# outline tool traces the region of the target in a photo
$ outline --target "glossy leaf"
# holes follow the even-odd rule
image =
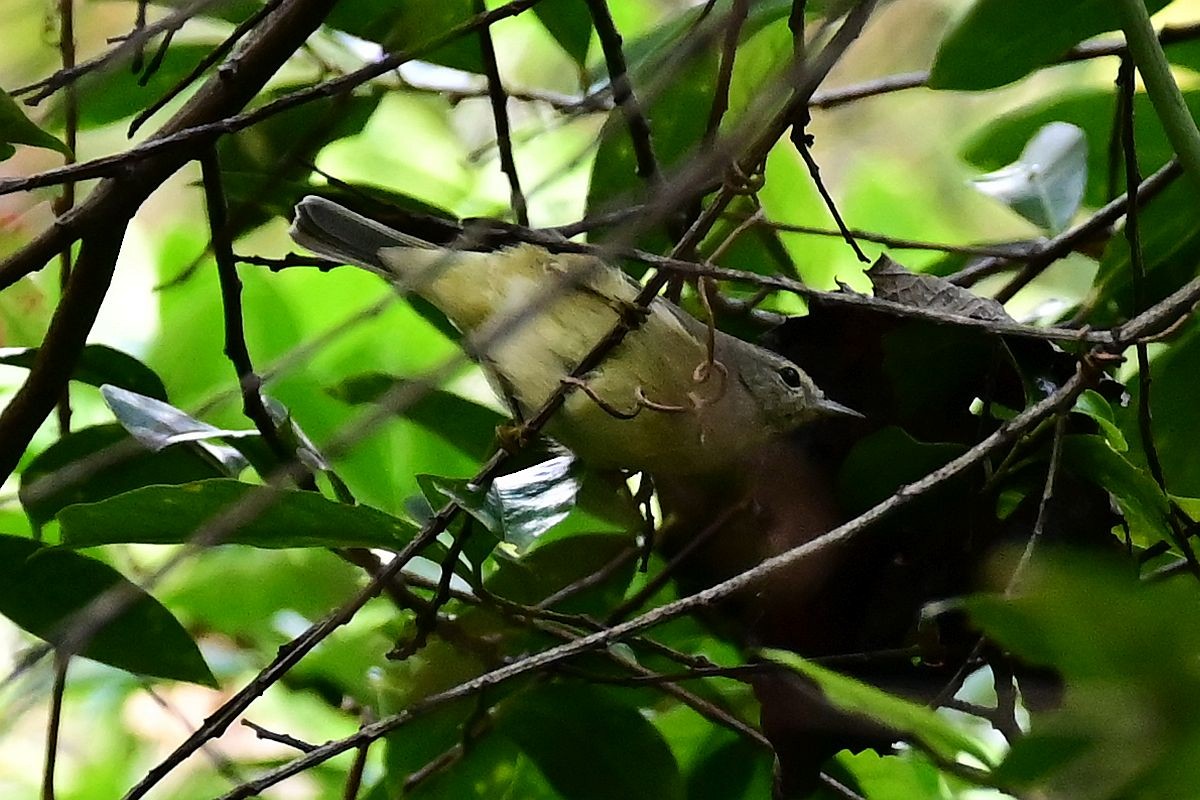
[[[97,387],[108,383],[161,401],[167,401],[166,388],[157,374],[137,359],[123,352],[101,344],[85,345],[71,379]],[[0,364],[28,368],[33,364],[38,348],[2,348],[0,352]]]
[[[936,89],[975,90],[995,88],[1019,79],[1039,68],[1054,62],[1076,44],[1099,33],[1120,28],[1119,18],[1110,0],[1062,0],[1055,2],[1040,0],[976,0],[946,34],[940,44],[932,65],[929,86]],[[1165,6],[1169,0],[1146,0],[1147,9],[1152,13]]]
[[[1089,389],[1084,391],[1077,399],[1073,411],[1084,414],[1092,419],[1099,427],[1109,446],[1118,453],[1123,453],[1128,450],[1128,443],[1117,422],[1112,407],[1104,397],[1094,390]]]
[[[1018,159],[1027,142],[1044,126],[1058,121],[1078,126],[1084,133],[1087,150],[1086,160],[1089,165],[1084,201],[1087,206],[1099,207],[1109,200],[1109,145],[1116,100],[1115,91],[1107,88],[1092,88],[1066,92],[1033,102],[992,119],[968,138],[961,154],[968,163],[983,170],[995,170]],[[1134,97],[1134,131],[1140,169],[1147,175],[1167,163],[1174,154],[1151,102],[1143,91]],[[1185,102],[1194,116],[1200,115],[1200,92],[1184,91]],[[1124,187],[1124,170],[1118,163],[1114,183],[1120,192]]]
[[[1081,129],[1068,123],[1054,122],[1043,127],[1029,140],[1017,161],[995,171],[973,179],[973,185],[981,192],[1002,202],[1019,215],[1052,234],[1057,234],[1066,228],[1076,214],[1082,199],[1088,173],[1086,137]]]
[[[173,444],[193,443],[225,467],[227,476],[234,476],[249,464],[235,448],[210,441],[219,438],[251,438],[259,436],[258,430],[249,429],[220,429],[196,419],[170,404],[111,385],[103,385],[100,392],[123,427],[144,446],[155,452]]]
[[[107,564],[63,548],[49,548],[24,538],[0,535],[0,613],[27,631],[51,643],[59,642],[77,613],[86,610],[93,601],[111,591],[134,598],[126,610],[98,629],[78,654],[136,674],[216,686],[216,682],[192,638],[163,606]]]
[[[374,547],[398,551],[418,532],[413,524],[366,506],[351,506],[331,501],[313,492],[278,490],[226,479],[213,479],[177,486],[150,486],[99,502],[72,506],[59,513],[64,543],[76,547],[121,543],[180,544],[188,542],[228,514],[247,516],[217,542],[267,548],[310,547]]]
[[[522,470],[498,477],[485,489],[480,489],[467,481],[427,476],[425,484],[446,498],[455,500],[467,512],[501,540],[524,550],[530,547],[545,533],[564,520],[575,506],[581,483],[576,473],[574,458],[567,456],[560,456]]]

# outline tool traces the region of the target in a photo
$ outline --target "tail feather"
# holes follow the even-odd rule
[[[387,276],[390,272],[380,253],[385,248],[409,248],[432,249],[433,245],[423,240],[398,231],[354,212],[334,202],[318,196],[305,196],[297,205],[290,234],[294,241],[317,254],[344,263],[357,265]]]

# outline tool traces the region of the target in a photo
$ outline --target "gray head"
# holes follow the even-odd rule
[[[829,399],[807,374],[791,361],[763,348],[742,342],[753,353],[745,353],[737,359],[738,367],[737,378],[751,396],[768,427],[779,433],[788,432],[821,418],[836,417],[863,418],[862,414]]]

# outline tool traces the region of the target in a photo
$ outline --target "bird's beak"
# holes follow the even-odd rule
[[[859,419],[866,419],[865,415],[844,405],[823,397],[815,404],[815,408],[824,416],[841,417]]]

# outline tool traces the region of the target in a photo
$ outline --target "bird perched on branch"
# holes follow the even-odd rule
[[[655,298],[645,309],[635,303],[639,287],[620,270],[591,255],[554,253],[526,243],[488,253],[442,248],[377,223],[324,198],[309,195],[298,204],[291,234],[297,243],[326,258],[365,268],[435,305],[464,335],[463,346],[483,367],[494,387],[521,419],[535,412],[566,381],[574,388],[546,430],[591,466],[680,474],[718,471],[762,443],[823,417],[860,415],[828,399],[801,368],[775,353],[726,334],[698,320],[663,298]],[[570,373],[621,319],[633,328],[595,370],[575,378]]]

